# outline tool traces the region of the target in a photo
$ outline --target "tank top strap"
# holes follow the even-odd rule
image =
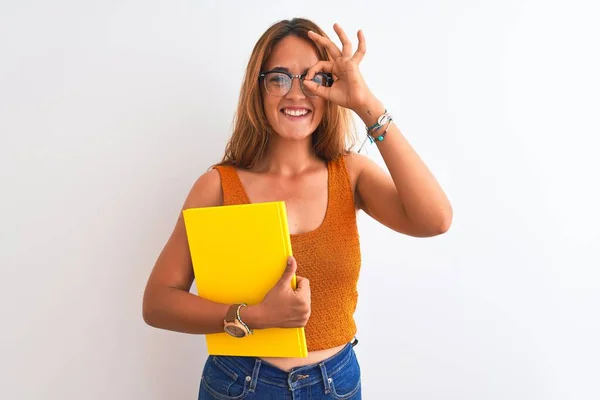
[[[329,162],[329,182],[331,189],[329,203],[331,207],[330,212],[338,218],[346,219],[350,215],[355,215],[354,196],[347,169],[344,155],[340,155],[339,157]]]
[[[354,197],[347,169],[344,154],[337,158],[328,162],[328,175],[329,197],[328,202],[329,212],[334,215],[346,215],[350,212],[354,213]],[[250,203],[244,188],[234,167],[227,165],[221,165],[212,167],[219,171],[223,195],[223,205],[247,204]]]
[[[223,205],[249,204],[249,200],[246,194],[242,184],[236,171],[235,172],[235,167],[227,165],[221,165],[212,167],[219,172],[223,196]]]

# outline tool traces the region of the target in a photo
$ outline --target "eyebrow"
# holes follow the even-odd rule
[[[290,73],[290,72],[289,68],[280,66],[276,66],[272,68],[271,67],[270,71],[280,71]],[[309,70],[307,69],[302,72],[305,73]]]

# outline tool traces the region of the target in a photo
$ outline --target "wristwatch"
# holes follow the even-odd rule
[[[228,310],[225,317],[224,322],[224,330],[229,334],[234,337],[238,338],[242,338],[247,336],[253,333],[251,329],[241,320],[239,312],[241,307],[248,306],[244,303],[239,304],[233,304]]]

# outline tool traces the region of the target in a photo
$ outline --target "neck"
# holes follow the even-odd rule
[[[263,172],[285,175],[294,175],[299,174],[310,168],[314,167],[316,162],[321,162],[312,147],[312,135],[301,140],[297,140],[282,138],[276,134],[271,139],[263,161],[258,169]]]

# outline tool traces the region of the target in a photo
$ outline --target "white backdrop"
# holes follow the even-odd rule
[[[598,163],[600,93],[597,6],[576,1],[349,1],[275,3],[198,1],[1,1],[0,6],[0,314],[0,399],[195,399],[205,352],[204,337],[150,329],[141,318],[141,298],[148,274],[174,223],[184,198],[195,179],[221,157],[228,137],[244,68],[256,39],[274,21],[295,16],[311,17],[333,35],[332,23],[339,22],[352,37],[360,27],[366,32],[368,51],[362,67],[367,82],[394,115],[399,126],[439,179],[454,206],[454,224],[446,235],[430,239],[415,239],[395,234],[360,214],[360,230],[364,256],[357,317],[365,399],[563,400],[600,398],[600,344],[600,260]],[[369,147],[369,156],[383,165],[375,147]]]

